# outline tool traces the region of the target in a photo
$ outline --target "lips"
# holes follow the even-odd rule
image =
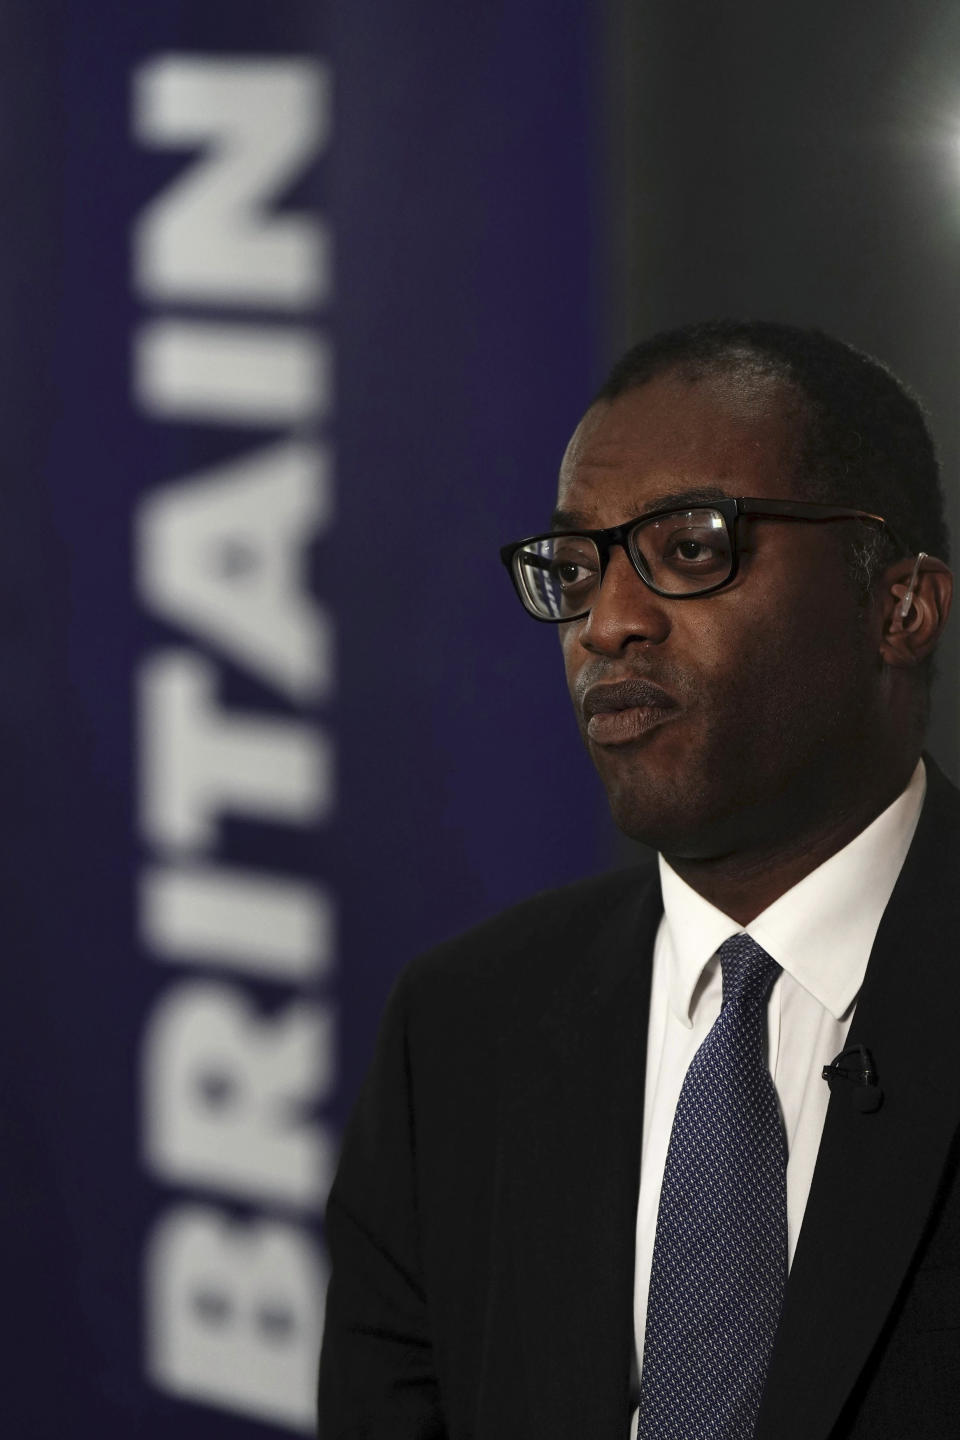
[[[659,686],[641,677],[633,677],[620,682],[595,684],[585,692],[582,702],[582,711],[586,724],[586,735],[592,742],[602,745],[626,744],[639,739],[679,711],[678,702]]]

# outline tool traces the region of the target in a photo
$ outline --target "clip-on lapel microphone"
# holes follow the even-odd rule
[[[823,1067],[822,1078],[826,1080],[832,1095],[837,1084],[846,1089],[851,1104],[859,1113],[872,1113],[879,1109],[883,1100],[883,1091],[878,1082],[876,1068],[869,1050],[864,1045],[856,1045],[846,1049],[829,1064]]]

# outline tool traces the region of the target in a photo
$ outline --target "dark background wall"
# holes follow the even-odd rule
[[[681,5],[620,3],[610,10],[607,37],[610,226],[605,233],[612,276],[607,315],[610,350],[662,327],[713,316],[773,318],[822,327],[883,360],[923,401],[940,451],[954,533],[960,521],[957,475],[960,443],[956,398],[960,345],[960,82],[960,17],[955,6],[928,0],[906,7],[890,1],[769,6],[749,0],[718,4],[691,2]],[[931,750],[954,777],[960,765],[960,628],[954,623],[946,638],[930,736]]]

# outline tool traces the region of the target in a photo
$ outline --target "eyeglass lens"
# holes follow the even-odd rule
[[[722,584],[732,571],[732,548],[724,516],[710,507],[675,512],[637,523],[628,534],[627,545],[634,565],[654,589],[667,595],[693,595]],[[596,542],[586,535],[543,536],[522,547],[515,555],[513,566],[528,607],[534,614],[551,619],[573,618],[592,608],[601,580],[601,557]]]

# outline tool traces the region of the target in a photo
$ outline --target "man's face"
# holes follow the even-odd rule
[[[616,821],[627,833],[679,858],[706,858],[779,843],[842,806],[854,777],[875,752],[883,700],[874,609],[859,606],[843,558],[847,525],[740,519],[740,571],[730,586],[712,595],[677,600],[657,596],[639,579],[622,547],[613,547],[601,590],[589,617],[559,626],[567,678],[583,737],[606,788]],[[693,383],[669,373],[590,410],[571,441],[561,469],[558,500],[563,528],[606,528],[673,502],[729,496],[804,498],[793,476],[799,423],[788,393],[775,381],[712,377]]]

